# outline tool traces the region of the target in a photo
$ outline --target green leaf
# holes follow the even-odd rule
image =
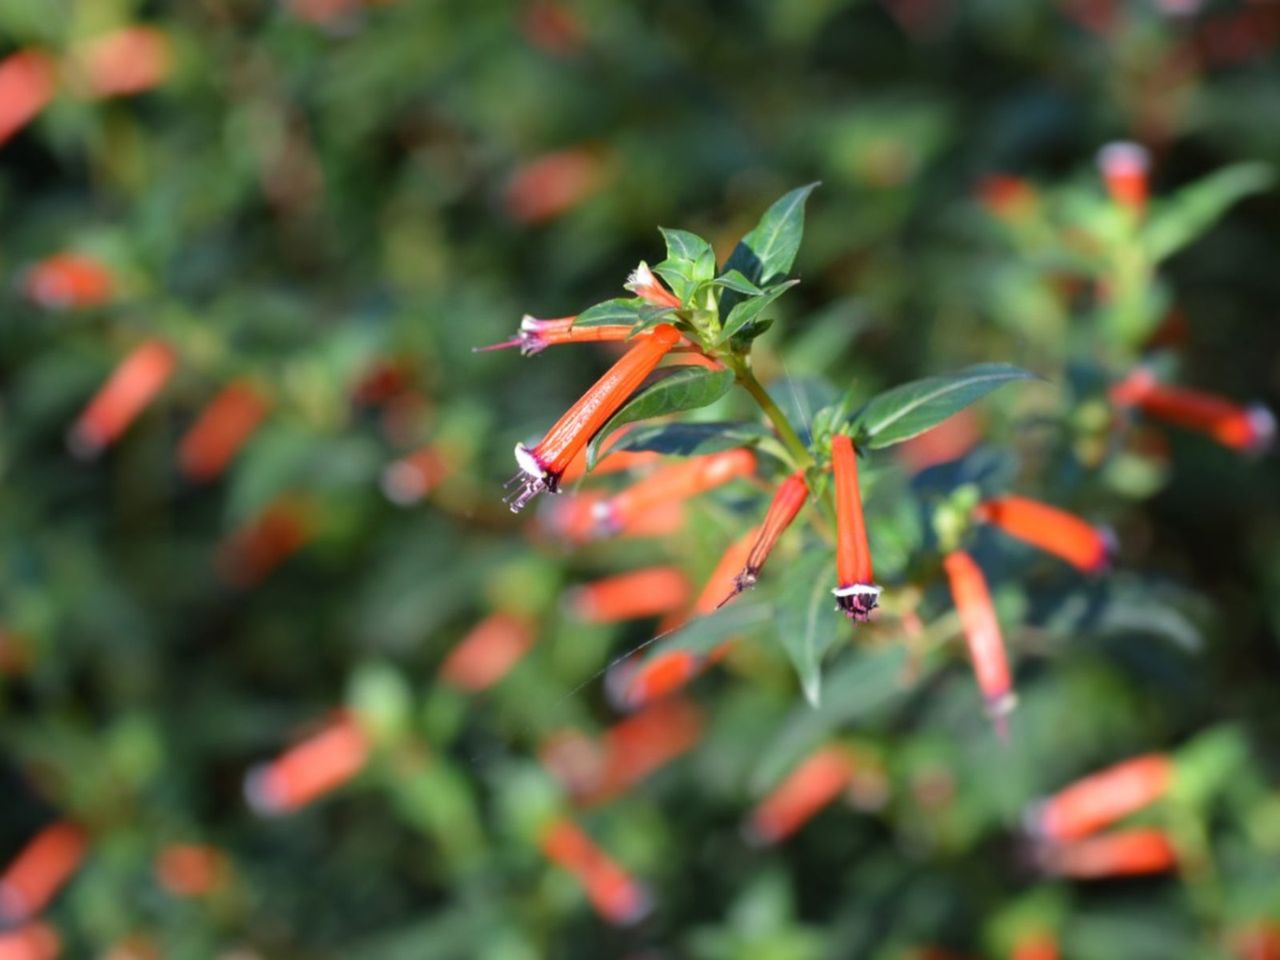
[[[821,670],[822,659],[847,622],[837,610],[831,590],[835,583],[834,561],[826,550],[814,550],[804,554],[785,571],[779,583],[780,600],[776,621],[781,644],[788,653],[797,672],[806,700],[816,709],[820,704]]]
[[[1179,748],[1176,759],[1177,768],[1173,795],[1180,803],[1193,808],[1203,808],[1212,797],[1230,783],[1237,782],[1248,769],[1251,759],[1247,740],[1238,727],[1222,725],[1197,734],[1194,739]]]
[[[805,204],[810,194],[820,184],[816,182],[789,192],[769,207],[757,225],[737,245],[725,265],[725,273],[735,269],[756,284],[767,283],[772,279],[787,274],[793,265],[803,236]]]
[[[898,386],[880,394],[867,403],[854,420],[854,438],[860,447],[879,449],[907,440],[929,429],[1005,384],[1020,380],[1037,379],[1036,375],[1012,365],[1000,363],[977,364],[951,374],[926,378]]]
[[[640,298],[618,298],[599,303],[582,312],[574,322],[574,327],[585,327],[619,325],[631,325],[641,322],[646,316],[646,310],[652,306]]]
[[[734,269],[728,271],[711,281],[714,284],[747,296],[754,296],[762,292],[758,286],[743,275],[740,271]]]
[[[750,321],[737,331],[730,340],[730,345],[733,350],[740,353],[745,351],[752,341],[765,333],[773,326],[774,322],[772,318],[757,318]]]
[[[630,430],[609,447],[609,452],[625,449],[640,451],[652,451],[668,455],[685,456],[701,455],[751,445],[769,437],[769,431],[761,425],[749,422],[715,422],[687,423],[677,422],[646,424]]]
[[[768,287],[765,291],[733,306],[721,330],[718,341],[722,343],[737,334],[750,324],[757,323],[761,318],[761,314],[779,297],[789,289],[800,282],[797,280],[791,280]]]
[[[694,618],[676,630],[661,637],[645,649],[642,662],[676,651],[686,650],[704,656],[728,639],[758,635],[774,622],[777,612],[775,606],[771,603],[740,597],[710,614]]]
[[[761,760],[752,778],[752,792],[762,793],[778,782],[796,760],[810,752],[845,725],[877,713],[908,693],[910,688],[902,682],[907,653],[899,645],[874,649],[858,649],[828,672],[821,706],[814,708],[807,705],[794,710],[777,735],[762,751]]]
[[[1209,229],[1234,203],[1247,196],[1268,188],[1274,180],[1272,169],[1266,164],[1256,162],[1236,164],[1215,172],[1185,187],[1158,205],[1152,214],[1144,230],[1146,244],[1151,257],[1157,261],[1163,260],[1192,242]]]
[[[659,228],[665,240],[668,259],[674,261],[683,260],[698,264],[700,269],[706,269],[706,260],[710,260],[710,269],[706,276],[699,280],[710,279],[714,274],[714,253],[709,243],[698,235],[688,231],[675,229]]]
[[[588,468],[593,468],[604,440],[622,425],[671,413],[696,409],[709,405],[727,393],[734,381],[732,372],[727,370],[712,371],[701,368],[683,368],[661,379],[629,400],[590,441],[587,452]]]
[[[675,316],[674,308],[646,304],[640,312],[639,320],[630,333],[628,339],[643,333],[664,322],[671,322]]]
[[[709,281],[715,276],[716,264],[714,252],[709,243],[702,238],[688,231],[659,228],[666,242],[668,255],[666,260],[654,267],[654,271],[670,285],[674,294],[684,302],[689,300],[698,286]]]

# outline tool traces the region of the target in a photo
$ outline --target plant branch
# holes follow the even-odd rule
[[[785,414],[754,375],[746,358],[725,358],[734,373],[737,381],[750,393],[773,426],[779,438],[795,462],[797,468],[804,469],[813,465],[814,459]]]

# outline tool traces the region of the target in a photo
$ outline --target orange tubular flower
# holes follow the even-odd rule
[[[1103,834],[1063,844],[1051,844],[1038,851],[1039,866],[1047,873],[1059,876],[1087,879],[1145,875],[1164,872],[1177,867],[1177,851],[1166,833],[1157,829],[1134,829]]]
[[[682,306],[681,301],[659,281],[643,260],[639,265],[628,277],[625,288],[654,306],[678,309]]]
[[[487,689],[500,681],[532,647],[536,639],[531,623],[522,618],[506,612],[497,612],[482,620],[455,646],[441,666],[441,677],[448,683],[460,689],[475,693]]]
[[[739,592],[755,585],[766,561],[780,537],[790,525],[806,502],[809,492],[804,472],[802,469],[787,477],[776,491],[744,566],[735,579],[735,590]]]
[[[576,316],[547,319],[539,319],[526,314],[522,320],[518,334],[514,338],[492,345],[476,348],[474,352],[486,352],[519,346],[522,356],[533,356],[551,346],[574,343],[607,342],[622,342],[631,338],[632,328],[630,324],[614,324],[575,326]]]
[[[32,301],[48,309],[89,308],[99,306],[109,301],[114,292],[115,283],[113,275],[105,265],[96,259],[85,255],[70,252],[51,255],[32,266],[27,272],[23,283],[25,294]]]
[[[911,472],[919,472],[936,465],[957,460],[969,453],[982,439],[982,428],[980,418],[971,406],[953,415],[934,428],[894,447],[893,451],[897,459]]]
[[[506,207],[513,219],[526,224],[544,223],[572,209],[600,190],[606,180],[606,165],[595,151],[583,148],[571,148],[541,156],[520,167],[510,179],[505,194]]]
[[[61,952],[61,941],[56,931],[48,923],[36,922],[0,934],[0,960],[54,960]]]
[[[611,698],[620,709],[636,709],[667,696],[682,688],[701,673],[707,660],[688,650],[676,650],[656,655],[633,669],[630,664],[623,664],[617,675],[619,679],[613,687],[614,692]]]
[[[149,340],[138,346],[119,364],[76,421],[67,438],[72,453],[83,459],[91,458],[116,440],[159,392],[171,376],[176,366],[176,356],[168,345],[158,340]]]
[[[269,506],[256,518],[230,534],[218,548],[215,564],[222,578],[232,586],[247,587],[259,583],[285,560],[300,549],[311,537],[309,516],[301,504],[286,498],[281,498]]]
[[[622,793],[660,768],[693,748],[701,738],[703,725],[701,712],[689,704],[672,699],[649,707],[619,722],[606,732],[603,740],[601,776],[598,787],[586,793],[583,799],[591,803],[601,803]]]
[[[273,761],[253,768],[246,776],[244,787],[246,799],[251,808],[262,816],[295,811],[346,783],[360,772],[366,761],[369,750],[367,738],[351,717],[343,712],[319,732],[293,747]]]
[[[996,721],[998,731],[1003,735],[1006,729],[1005,719],[1016,705],[1004,643],[984,575],[970,555],[958,549],[944,557],[944,567],[949,579],[952,595],[962,623],[973,668],[990,715]]]
[[[1059,960],[1060,954],[1057,939],[1050,933],[1043,931],[1033,931],[1022,935],[1016,942],[1011,953],[1011,960]]]
[[[834,592],[840,609],[854,621],[866,622],[877,605],[881,588],[875,585],[858,480],[856,454],[852,441],[847,435],[837,434],[831,440],[831,465],[834,476],[837,519],[837,563],[838,585]]]
[[[46,54],[37,50],[21,50],[0,61],[0,145],[5,142],[37,116],[53,97],[56,87],[56,70],[53,60]]]
[[[693,616],[710,614],[733,598],[739,592],[738,583],[740,573],[749,563],[763,534],[764,526],[759,526],[750,530],[729,545],[705,583],[692,609]]]
[[[744,448],[697,457],[660,469],[606,501],[597,504],[594,511],[599,529],[605,534],[614,534],[627,527],[648,510],[664,503],[684,501],[742,476],[748,476],[754,471],[756,463],[754,454]]]
[[[599,458],[590,472],[592,476],[597,476],[626,471],[636,468],[654,465],[662,459],[658,453],[651,451],[618,450],[613,452],[607,452]],[[561,485],[578,480],[587,474],[586,465],[586,450],[585,445],[566,468],[561,478]]]
[[[598,914],[608,922],[618,925],[632,925],[645,917],[652,908],[651,898],[645,888],[601,850],[585,832],[564,817],[551,821],[541,835],[539,845],[544,855],[554,863],[570,872],[579,882]]]
[[[1008,220],[1019,220],[1024,218],[1035,209],[1038,201],[1037,194],[1034,186],[1023,178],[1005,174],[994,174],[985,178],[978,184],[977,193],[984,207],[994,216]]]
[[[634,346],[621,358],[562,416],[532,449],[518,443],[514,452],[520,471],[511,483],[518,488],[506,501],[514,513],[519,511],[543,489],[553,493],[558,490],[561,476],[576,454],[624,403],[681,337],[676,328],[668,324],[661,324],[652,333],[637,338]]]
[[[204,896],[219,886],[226,874],[227,868],[226,858],[216,847],[200,844],[171,844],[162,849],[156,858],[154,868],[159,885],[174,896],[187,898]]]
[[[1115,550],[1114,536],[1107,529],[1094,526],[1074,515],[1044,503],[1020,496],[1003,496],[981,503],[975,510],[975,517],[999,528],[1005,533],[1060,558],[1086,573],[1097,574],[1108,568]]]
[[[832,746],[820,749],[800,764],[753,811],[745,827],[745,834],[753,844],[770,845],[784,840],[799,829],[847,787],[854,772],[850,755],[842,748]]]
[[[1238,928],[1230,932],[1227,937],[1229,948],[1238,960],[1280,960],[1280,928],[1273,920],[1261,919]]]
[[[1085,837],[1120,819],[1157,801],[1166,794],[1173,780],[1174,766],[1170,758],[1162,754],[1148,754],[1119,763],[1076,782],[1035,806],[1028,816],[1028,826],[1037,836],[1047,840],[1066,841]]]
[[[385,496],[393,503],[399,506],[409,506],[426,497],[450,472],[449,462],[436,446],[424,446],[410,454],[392,462],[382,472],[381,487]]]
[[[565,787],[573,797],[579,798],[591,795],[598,791],[603,780],[605,761],[604,745],[580,730],[569,728],[556,731],[545,739],[539,746],[538,755],[543,768]]]
[[[1103,147],[1098,153],[1098,163],[1108,192],[1117,205],[1140,213],[1147,202],[1150,155],[1144,147],[1132,142],[1114,142]]]
[[[59,821],[43,829],[24,847],[0,877],[0,920],[11,924],[25,921],[40,913],[67,882],[83,860],[87,847],[87,838],[79,827],[67,821]]]
[[[270,405],[263,394],[248,381],[236,380],[226,386],[204,409],[199,417],[182,439],[179,449],[179,466],[184,475],[193,482],[206,482],[219,476],[239,450],[249,439],[267,414]]]
[[[77,46],[71,53],[77,78],[88,97],[98,99],[144,92],[162,84],[170,74],[172,66],[172,51],[169,39],[162,31],[150,27],[134,26],[117,30]]]
[[[684,686],[703,671],[706,665],[717,662],[724,657],[732,645],[730,638],[703,657],[688,650],[677,650],[651,657],[636,668],[626,663],[617,675],[619,679],[614,684],[612,698],[620,709],[635,709],[667,696]],[[693,617],[711,614],[737,594],[737,577],[760,534],[757,527],[729,545],[690,610]]]
[[[568,496],[549,504],[539,518],[548,532],[572,543],[585,543],[598,538],[602,534],[596,519],[596,512],[606,498],[596,491]],[[676,502],[658,504],[632,517],[628,523],[615,532],[617,536],[638,538],[667,537],[682,529],[686,521],[684,504]]]
[[[582,24],[571,11],[562,4],[545,0],[535,0],[527,5],[521,24],[523,34],[533,45],[552,55],[569,56],[579,51],[583,45],[585,31]]]
[[[1259,453],[1269,448],[1274,438],[1276,426],[1274,417],[1266,407],[1260,405],[1242,406],[1222,397],[1201,391],[1158,384],[1148,371],[1139,370],[1113,386],[1110,393],[1112,402],[1118,406],[1136,408],[1150,417],[1205,434],[1220,444],[1244,452]]]
[[[680,609],[689,599],[690,587],[687,577],[679,569],[669,566],[655,566],[607,578],[577,587],[570,591],[566,598],[569,607],[578,618],[591,623],[610,623],[662,615]]]

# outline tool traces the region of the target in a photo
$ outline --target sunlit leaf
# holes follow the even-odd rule
[[[574,322],[575,327],[607,326],[639,323],[646,316],[645,311],[650,305],[641,298],[617,298],[597,304],[580,313]]]
[[[922,433],[995,390],[1011,382],[1036,378],[1034,374],[1009,364],[989,363],[972,366],[951,374],[926,378],[901,385],[879,394],[868,403],[854,419],[854,436],[858,446],[874,450],[907,440]]]
[[[789,192],[769,207],[755,228],[746,235],[734,249],[725,265],[725,272],[736,270],[756,284],[764,283],[790,272],[803,237],[805,204],[810,194],[819,184],[815,182]]]

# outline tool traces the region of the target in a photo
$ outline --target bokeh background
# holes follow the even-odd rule
[[[1184,384],[1280,406],[1280,202],[1273,191],[1249,195],[1160,267],[1161,331],[1139,343],[1111,338],[1078,301],[1097,276],[1062,283],[1051,232],[1105,203],[1094,159],[1104,142],[1132,138],[1152,151],[1154,197],[1237,162],[1280,160],[1280,3],[1182,0],[740,0],[493,2],[486,0],[0,0],[0,55],[39,50],[46,59],[0,88],[0,679],[0,863],[52,822],[76,822],[89,842],[74,875],[43,913],[69,957],[152,958],[802,958],[1008,955],[1023,917],[1055,932],[1066,958],[1241,956],[1232,932],[1280,915],[1280,755],[1276,754],[1280,560],[1279,469],[1177,431],[1122,453],[1090,451],[1099,383],[1150,357]],[[758,347],[758,369],[781,385],[818,377],[874,389],[982,360],[1018,362],[1051,382],[982,407],[975,426],[986,439],[959,479],[1022,458],[1036,463],[1041,493],[1114,525],[1122,543],[1116,578],[1101,585],[1051,571],[1001,595],[1024,697],[1011,746],[992,739],[958,652],[914,683],[893,673],[849,674],[814,714],[777,645],[756,645],[691,691],[703,731],[691,751],[624,795],[570,815],[654,894],[653,915],[629,928],[598,919],[573,879],[539,853],[535,823],[573,805],[539,758],[539,744],[568,727],[595,736],[618,720],[598,671],[654,632],[654,623],[587,625],[563,606],[566,590],[595,576],[673,559],[703,577],[732,529],[733,511],[694,517],[672,537],[570,549],[500,503],[514,443],[537,436],[613,357],[607,349],[568,346],[531,358],[471,349],[512,335],[522,313],[561,317],[615,295],[636,261],[662,259],[658,224],[702,232],[723,256],[778,194],[815,179],[797,288]],[[1091,885],[1044,880],[1024,856],[1018,816],[1033,797],[1132,753],[1185,750],[1209,733],[1216,779],[1179,826],[1200,867],[1166,876]],[[739,824],[773,780],[824,737],[852,737],[877,761],[862,803],[833,804],[787,843],[763,850],[745,842]],[[374,744],[357,777],[296,813],[263,817],[245,801],[245,775],[346,708]],[[156,338],[171,348],[175,372],[137,421],[96,457],[67,436],[94,391],[133,348]],[[221,475],[199,483],[178,457],[183,436],[212,397],[238,379],[266,400],[266,417]],[[437,676],[448,651],[494,610],[534,622],[537,644],[501,682],[475,696]],[[216,849],[216,877],[193,895],[156,866],[173,843]],[[435,452],[427,495],[387,497],[386,466],[426,446]],[[1063,216],[1019,229],[990,178],[999,173]],[[924,508],[958,481],[944,466],[912,482]],[[1014,551],[993,562],[997,586],[1028,560]],[[25,124],[23,96],[43,107]]]

